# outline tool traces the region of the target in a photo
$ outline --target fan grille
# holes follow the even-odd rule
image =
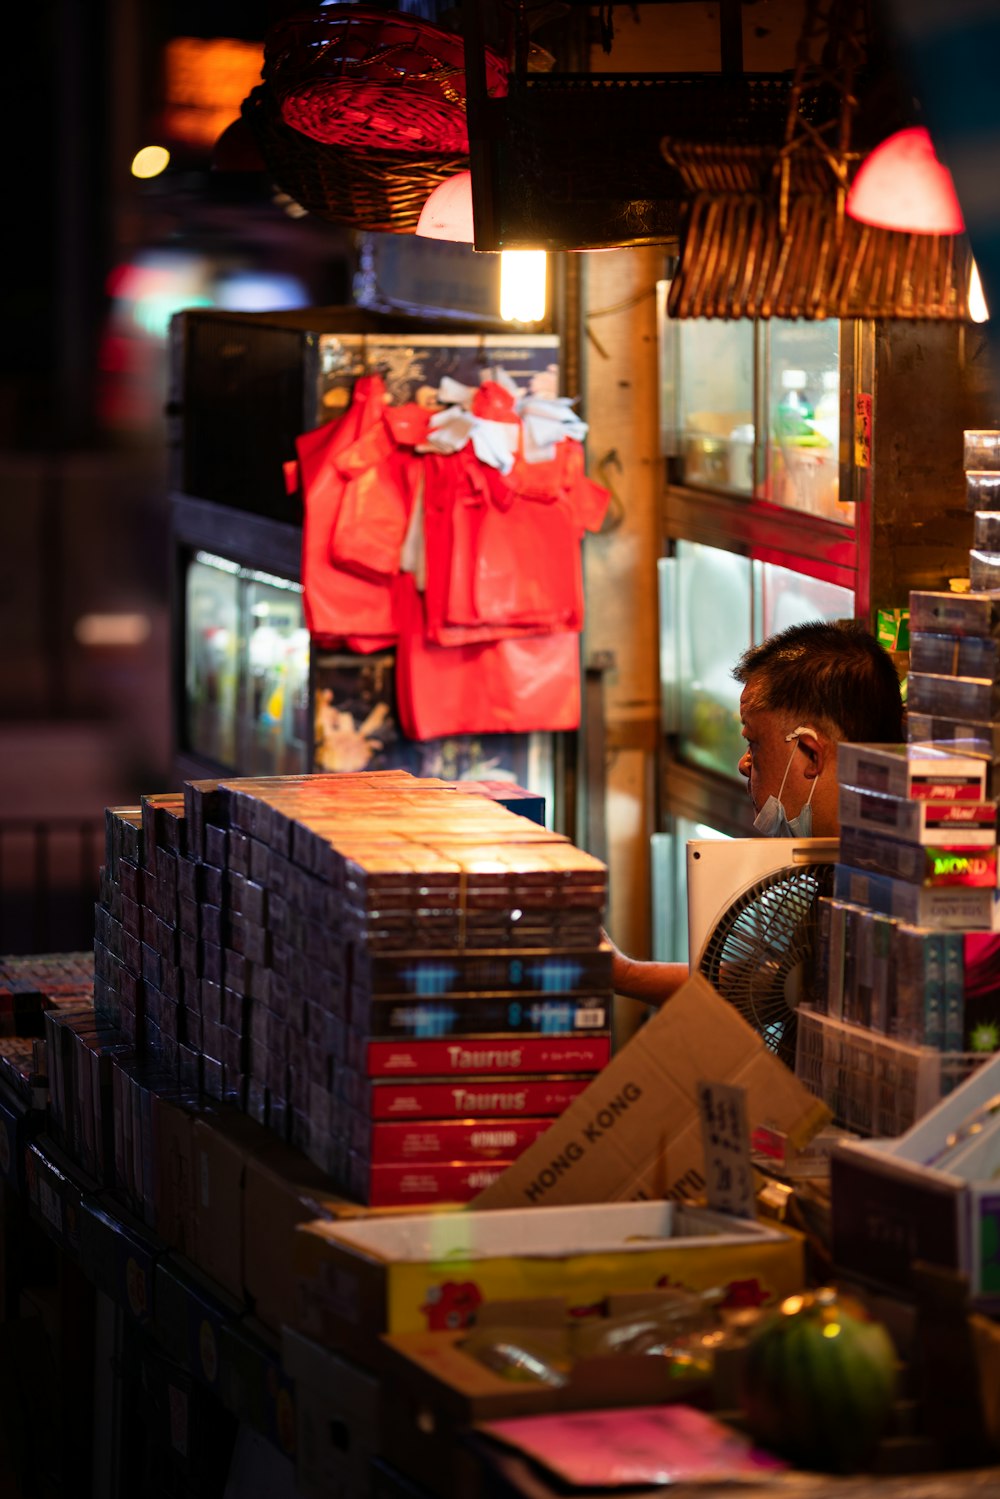
[[[753,884],[730,905],[711,933],[699,963],[699,971],[761,1036],[766,1046],[790,1066],[794,1065],[798,1003],[809,998],[813,987],[818,898],[832,890],[834,867],[833,863],[808,863],[771,872]]]

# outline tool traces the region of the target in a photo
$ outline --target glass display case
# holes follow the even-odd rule
[[[759,493],[763,498],[797,511],[848,525],[854,522],[853,503],[840,493],[840,324],[836,321],[787,321],[775,319],[756,327],[763,360],[764,380],[763,430],[768,434],[763,455],[764,467]]]
[[[246,662],[245,762],[251,775],[287,774],[302,767],[309,769],[310,744],[309,699],[310,644],[303,616],[301,585],[249,569],[245,578]]]
[[[754,393],[755,345],[753,324],[748,321],[728,322],[698,319],[675,324],[676,391],[677,409],[676,425],[683,483],[716,488],[750,496],[755,489],[755,400]]]
[[[660,649],[662,716],[665,729],[676,736],[676,753],[686,764],[738,782],[737,765],[744,749],[739,708],[742,686],[731,674],[735,663],[745,650],[787,626],[815,619],[830,620],[854,617],[854,591],[786,565],[678,538],[672,556],[659,559]]]
[[[660,380],[661,426],[665,452],[675,459],[678,483],[757,500],[845,525],[854,525],[854,502],[841,485],[841,327],[837,321],[667,319],[666,282],[660,283]]]
[[[248,775],[289,774],[308,770],[311,753],[309,718],[309,638],[303,621],[301,587],[297,582],[245,566],[232,559],[195,549],[183,569],[184,694],[179,737],[183,752]]]

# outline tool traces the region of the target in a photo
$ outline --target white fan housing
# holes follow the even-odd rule
[[[794,1063],[798,1006],[814,985],[817,944],[817,897],[832,888],[833,865],[838,855],[838,839],[763,839],[724,840],[693,840],[687,844],[689,899],[689,927],[692,968],[704,974],[764,1040],[766,1046],[790,1066]]]
[[[836,862],[839,849],[838,838],[753,838],[689,840],[687,844],[687,874],[689,956],[691,972],[698,969],[707,941],[730,906],[762,878],[786,868],[821,862]]]

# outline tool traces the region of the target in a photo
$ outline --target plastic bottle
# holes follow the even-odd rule
[[[781,376],[782,396],[775,409],[773,423],[780,462],[774,461],[778,502],[806,513],[816,513],[820,499],[817,482],[818,456],[815,448],[823,446],[823,440],[816,435],[813,409],[805,394],[807,375],[803,369],[785,369]]]
[[[803,370],[786,368],[781,375],[782,395],[775,410],[774,425],[776,434],[779,438],[793,438],[811,435],[813,431],[814,410],[806,398],[807,373]]]

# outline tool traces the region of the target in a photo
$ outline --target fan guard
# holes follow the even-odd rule
[[[817,925],[816,900],[832,891],[834,872],[833,863],[809,863],[776,870],[753,883],[733,901],[718,921],[705,946],[697,969],[761,1036],[766,1046],[790,1067],[794,1067],[798,1005],[811,988]]]

